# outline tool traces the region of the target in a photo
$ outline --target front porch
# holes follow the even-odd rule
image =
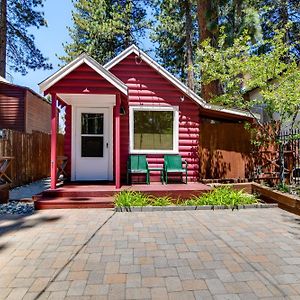
[[[44,209],[80,208],[110,208],[114,207],[114,196],[117,192],[128,190],[137,191],[156,197],[162,197],[166,196],[171,197],[175,202],[179,199],[183,200],[210,191],[210,187],[201,183],[175,184],[176,183],[167,185],[156,182],[149,185],[143,184],[124,185],[118,189],[114,184],[99,185],[95,184],[73,183],[67,184],[55,189],[49,189],[34,197],[35,203],[35,208],[39,210]]]
[[[65,112],[65,129],[64,154],[68,159],[68,163],[64,170],[64,174],[72,181],[88,181],[92,180],[103,181],[113,181],[117,190],[121,185],[120,160],[120,116],[121,102],[127,99],[127,86],[115,76],[104,68],[96,61],[84,54],[83,54],[51,76],[41,83],[40,87],[44,94],[51,96],[52,104],[51,129],[51,189],[54,190],[57,186],[57,169],[58,165],[57,154],[57,137],[58,125],[61,125],[61,119],[58,118],[57,107],[59,107]]]

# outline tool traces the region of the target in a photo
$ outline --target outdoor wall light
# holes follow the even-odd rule
[[[0,139],[5,140],[9,139],[8,138],[8,133],[6,129],[0,129]]]
[[[87,88],[86,87],[83,91],[83,93],[90,93],[90,90]]]
[[[124,106],[121,105],[120,108],[120,115],[122,116],[126,115],[126,111],[124,107]]]
[[[139,65],[140,64],[142,63],[142,59],[140,53],[138,54],[140,55],[136,55],[135,58],[135,63]]]

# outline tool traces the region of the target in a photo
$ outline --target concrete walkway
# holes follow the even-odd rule
[[[181,299],[300,299],[300,218],[276,208],[270,209],[231,211],[156,212],[144,213],[114,213],[108,210],[67,210],[45,211],[23,218],[15,216],[1,218],[0,225],[0,299]]]

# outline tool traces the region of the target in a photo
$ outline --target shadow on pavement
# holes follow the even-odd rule
[[[0,220],[0,237],[13,231],[18,231],[38,226],[44,223],[55,222],[62,218],[58,216],[42,216],[38,217],[35,215],[1,215]],[[1,243],[0,245],[0,251],[1,249]]]

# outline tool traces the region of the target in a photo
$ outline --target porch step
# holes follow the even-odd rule
[[[34,205],[36,210],[51,209],[64,209],[87,208],[114,208],[114,198],[112,197],[64,197],[52,198],[48,198],[42,195],[39,195],[35,197]]]
[[[116,192],[115,190],[111,189],[95,189],[91,188],[87,189],[83,188],[79,188],[73,187],[75,188],[69,188],[67,189],[61,188],[54,190],[47,190],[43,192],[43,196],[49,198],[65,197],[70,198],[74,197],[85,198],[92,198],[96,197],[100,198],[109,197],[113,197]]]
[[[208,192],[212,189],[208,186],[200,183],[178,184],[170,184],[166,185],[153,183],[149,185],[139,184],[140,185],[123,186],[119,189],[116,189],[114,185],[107,185],[67,184],[54,190],[47,190],[38,195],[34,195],[35,207],[37,209],[46,209],[69,208],[110,208],[114,207],[114,195],[119,192],[124,190],[137,191],[156,197],[163,197],[167,196],[177,201],[179,199],[188,199],[194,196]]]

